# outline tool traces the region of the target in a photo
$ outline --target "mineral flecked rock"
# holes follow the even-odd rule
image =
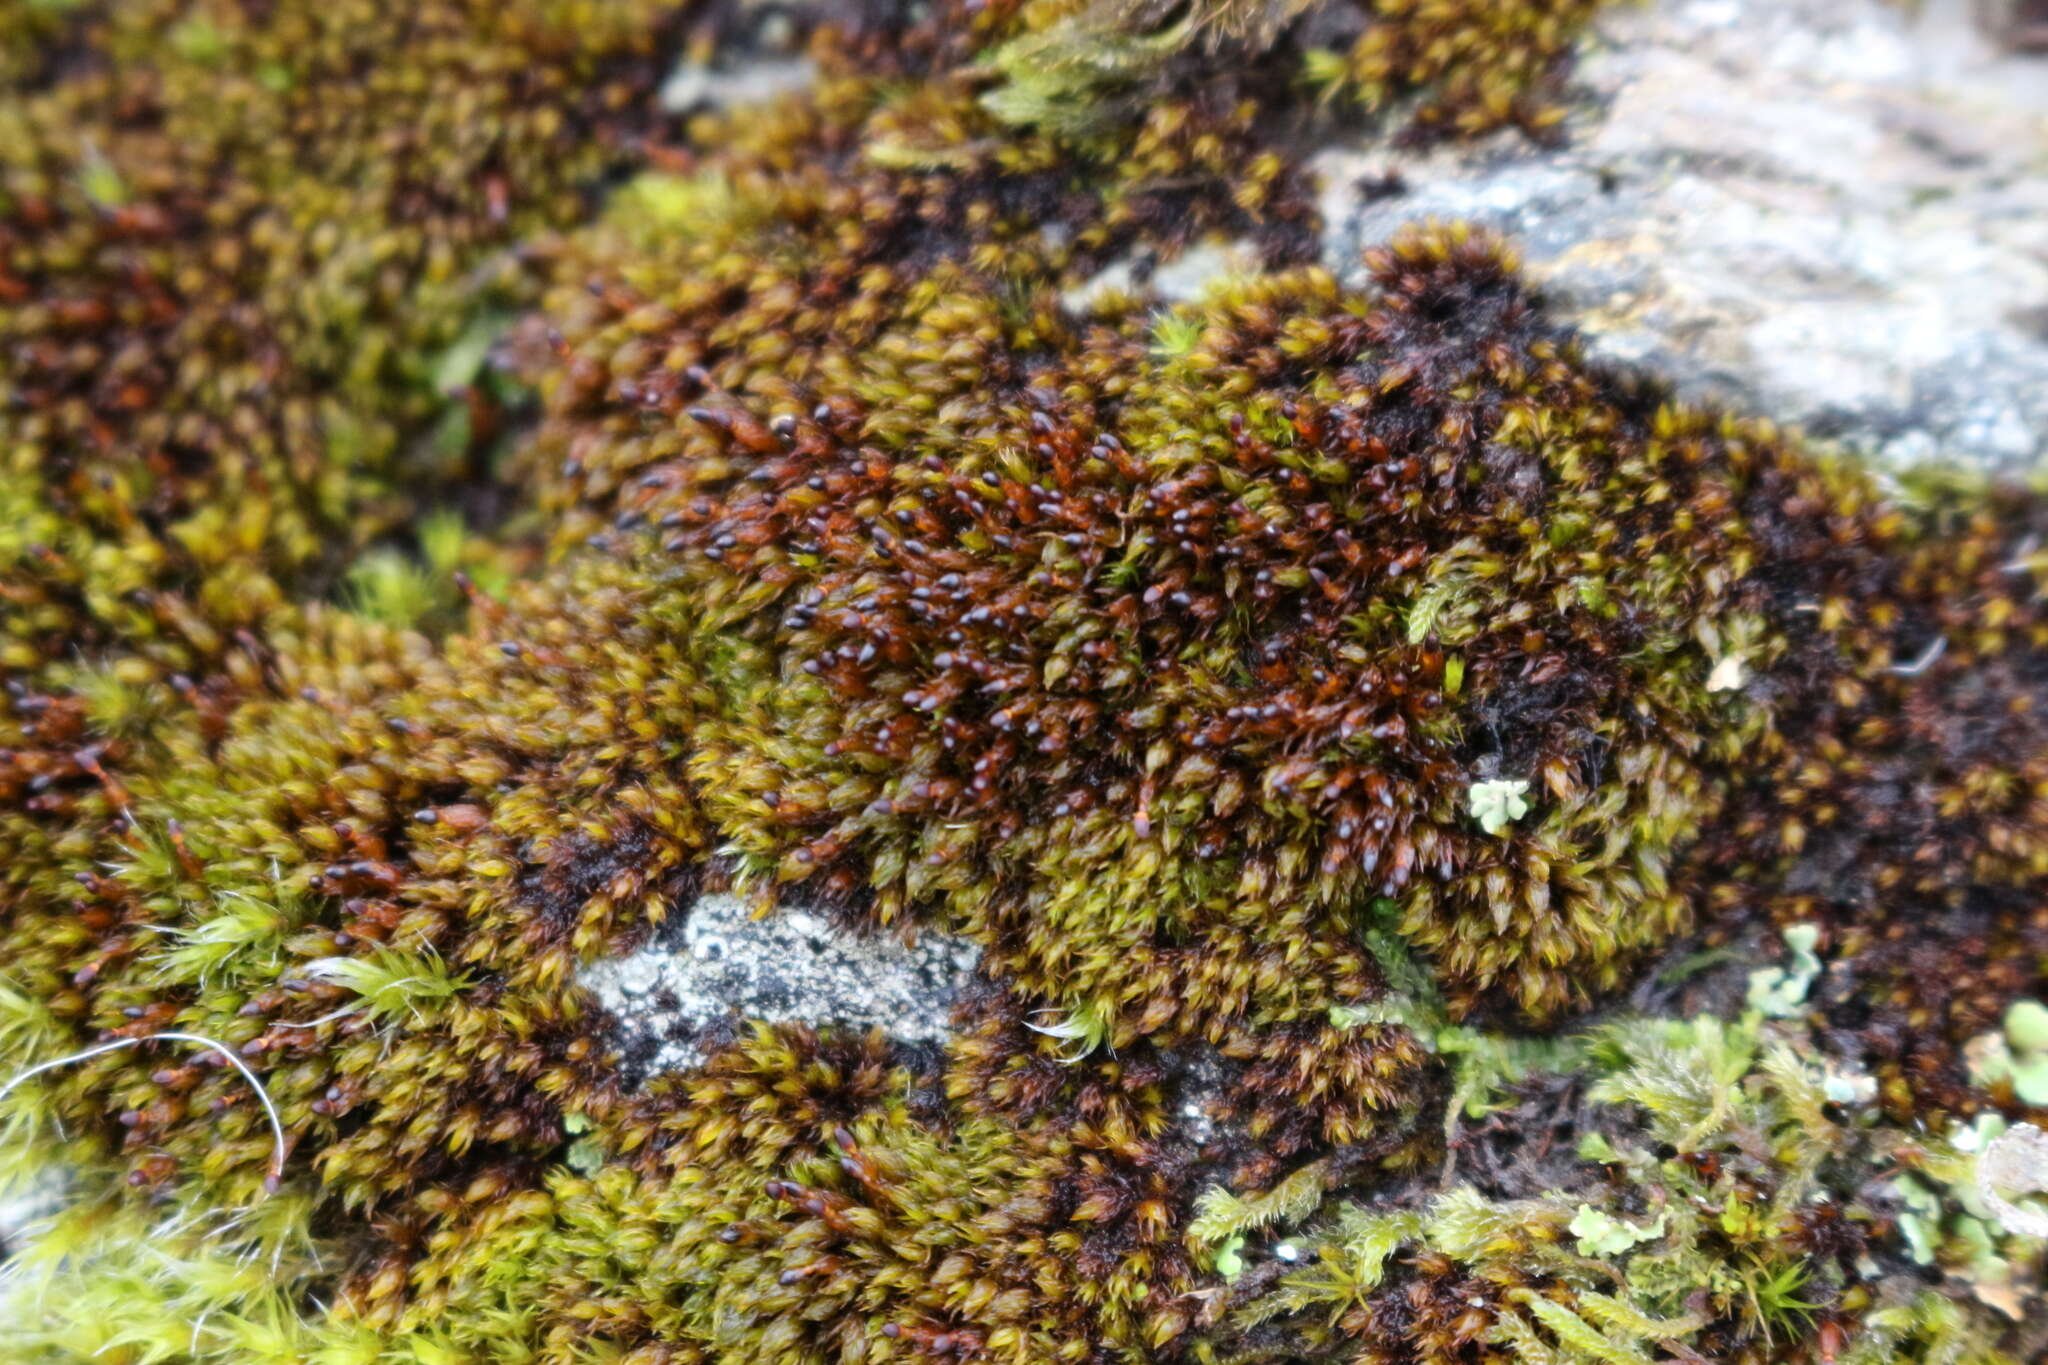
[[[946,1036],[950,1005],[972,974],[980,951],[964,940],[926,931],[910,942],[888,934],[851,934],[813,911],[789,906],[758,919],[740,897],[713,893],[699,898],[678,923],[629,955],[598,962],[584,971],[583,982],[616,1017],[623,1054],[644,1075],[699,1061],[698,1035],[706,1025],[738,1016],[753,1020],[882,1029],[897,1041],[936,1041]]]
[[[1966,0],[1935,0],[1914,10],[1876,0],[1658,0],[1608,13],[1574,73],[1584,101],[1551,148],[1503,135],[1478,144],[1414,150],[1385,137],[1323,153],[1328,262],[1355,276],[1361,250],[1415,217],[1470,218],[1511,234],[1562,313],[1586,334],[1596,354],[1680,377],[1682,392],[1766,412],[1895,461],[1942,455],[2010,468],[2042,456],[2048,427],[2048,56],[2014,50],[1984,31]]]

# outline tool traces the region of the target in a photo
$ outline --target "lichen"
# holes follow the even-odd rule
[[[661,4],[0,3],[0,170],[0,1081],[44,1064],[0,1101],[9,1176],[61,1171],[68,1203],[9,1267],[0,1300],[28,1360],[1019,1361],[1998,1360],[2039,1305],[2037,1249],[1977,1197],[1983,1145],[2029,1113],[2048,942],[2042,496],[1955,478],[1886,479],[1754,416],[1697,410],[1583,357],[1499,241],[1459,224],[1421,224],[1371,254],[1356,288],[1320,267],[1305,134],[1373,115],[1429,132],[1549,131],[1584,4],[1084,9],[1002,3],[796,12],[817,83],[755,106],[665,114],[654,96],[670,56],[743,52],[749,11]],[[684,1065],[643,1078],[580,971],[646,944],[708,886],[803,903],[850,932],[958,934],[982,954],[944,1047],[827,1025],[709,1022]],[[1169,305],[1145,273],[1214,235],[1244,243],[1248,267]]]
[[[1272,1264],[1254,1292],[1235,1288],[1222,1314],[1226,1341],[1270,1354],[1276,1333],[1301,1338],[1291,1351],[1345,1350],[1362,1360],[1465,1360],[1496,1348],[1515,1360],[1637,1362],[1659,1359],[1777,1359],[1789,1341],[1812,1340],[1822,1357],[1853,1360],[1997,1359],[1993,1336],[1935,1294],[1903,1262],[1885,1170],[1893,1163],[1939,1167],[1969,1158],[1928,1146],[1923,1135],[1882,1123],[1867,1105],[1830,1101],[1811,1037],[1752,1017],[1730,1028],[1710,1016],[1686,1022],[1629,1020],[1608,1025],[1595,1037],[1587,1072],[1593,1082],[1567,1185],[1516,1199],[1487,1198],[1469,1185],[1394,1208],[1339,1200],[1292,1215],[1310,1226],[1285,1233],[1291,1264]],[[1953,1270],[1989,1301],[2037,1271],[2040,1243],[1999,1231],[1981,1231],[1981,1256]],[[1920,1261],[1970,1254],[1960,1233],[1932,1234]],[[1969,1224],[1956,1201],[1918,1186],[1931,1213]],[[1199,1239],[1242,1232],[1250,1219],[1213,1219],[1190,1230]]]

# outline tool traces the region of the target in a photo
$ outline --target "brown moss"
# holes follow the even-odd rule
[[[665,8],[434,7],[406,20],[342,7],[80,9],[43,38],[94,56],[7,67],[0,333],[11,361],[0,582],[10,694],[0,759],[0,963],[53,1047],[182,1030],[221,1039],[257,1068],[336,1246],[321,1299],[388,1341],[445,1330],[462,1350],[655,1360],[1142,1359],[1210,1342],[1228,1297],[1186,1229],[1198,1180],[1314,1202],[1432,1160],[1447,1086],[1430,992],[1467,1020],[1546,1027],[1607,998],[1679,933],[1814,920],[1835,963],[1814,1004],[1874,1059],[1895,1117],[2011,1101],[1964,1086],[1958,1048],[2041,980],[2040,498],[2026,491],[1884,489],[1763,422],[1683,410],[1653,386],[1587,363],[1492,239],[1441,224],[1404,235],[1347,285],[1316,265],[1312,187],[1291,152],[1304,112],[1292,28],[1199,90],[1139,100],[1129,123],[1079,131],[1006,118],[978,55],[1051,16],[1004,6],[847,14],[812,38],[820,84],[766,107],[670,123],[647,104],[672,16]],[[946,1059],[828,1032],[754,1030],[636,1096],[575,972],[675,914],[708,876],[821,903],[848,920],[972,935],[991,977]],[[51,1075],[36,1104],[151,1198],[253,1201],[268,1171],[268,1134],[246,1088],[223,1067],[142,1046]],[[1548,125],[1541,103],[1584,7],[1380,8],[1358,16],[1374,81],[1441,91],[1425,126]],[[1527,1269],[1552,1218],[1481,1282],[1469,1256],[1421,1257],[1331,1323],[1245,1336],[1245,1349],[1484,1360],[1502,1304],[1555,1286]],[[1251,239],[1266,266],[1182,306],[1088,284],[1115,261],[1143,272],[1211,233]],[[1390,916],[1439,980],[1407,980],[1374,945]],[[481,509],[437,551],[418,508],[436,499]],[[587,228],[585,192],[622,164],[642,171]],[[1522,783],[1518,818],[1475,815],[1475,787]],[[528,505],[484,542],[509,485]]]

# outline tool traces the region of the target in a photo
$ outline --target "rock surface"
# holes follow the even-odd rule
[[[34,1240],[38,1225],[61,1209],[68,1191],[68,1183],[59,1173],[48,1173],[25,1184],[18,1181],[10,1182],[4,1192],[0,1192],[0,1267]]]
[[[1953,459],[2011,469],[2048,457],[2048,56],[2009,51],[1986,34],[1967,0],[1926,0],[1916,8],[1883,0],[1655,0],[1607,15],[1573,74],[1586,99],[1556,149],[1504,135],[1479,145],[1415,151],[1384,137],[1327,151],[1316,160],[1324,178],[1328,263],[1355,278],[1361,252],[1418,217],[1469,218],[1512,234],[1552,300],[1583,330],[1596,354],[1644,365],[1676,381],[1689,397],[1719,399],[1893,460]]]
[[[698,1061],[697,1036],[706,1025],[735,1015],[752,1020],[882,1028],[898,1041],[935,1041],[946,1036],[950,1004],[973,973],[980,950],[964,940],[927,932],[910,944],[890,934],[849,934],[813,911],[785,906],[766,918],[753,918],[747,902],[729,894],[699,897],[676,926],[630,955],[586,967],[580,980],[619,1021],[618,1036],[629,1066],[646,1075]]]

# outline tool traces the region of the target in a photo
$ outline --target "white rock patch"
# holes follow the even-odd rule
[[[741,898],[719,894],[703,896],[683,915],[681,925],[628,956],[594,963],[579,979],[618,1020],[627,1058],[648,1073],[691,1065],[702,1059],[694,1035],[705,1025],[723,1017],[883,1030],[898,1041],[939,1041],[947,1035],[950,1006],[979,961],[979,948],[962,939],[926,932],[909,945],[893,934],[851,934],[814,912],[791,906],[757,920]]]

